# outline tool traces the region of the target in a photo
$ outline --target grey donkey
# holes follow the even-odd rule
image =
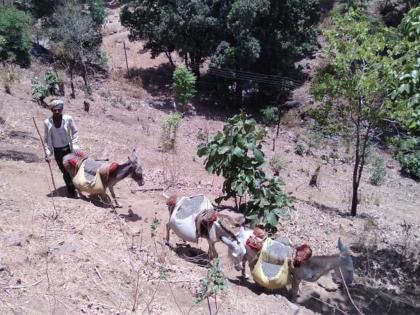
[[[79,151],[66,155],[63,159],[64,166],[73,178],[73,181],[80,195],[83,196],[81,192],[86,192],[92,195],[99,195],[108,202],[112,202],[106,192],[108,188],[115,203],[115,207],[121,207],[121,204],[117,200],[114,190],[114,186],[120,181],[128,177],[130,177],[140,186],[144,185],[143,170],[136,153],[135,148],[128,158],[128,161],[120,164],[113,162],[97,161],[90,158],[84,153]],[[82,161],[84,164],[84,174],[87,183],[79,183],[75,182],[75,177]],[[88,182],[94,180],[96,175],[101,177],[102,186],[98,190],[92,183]]]

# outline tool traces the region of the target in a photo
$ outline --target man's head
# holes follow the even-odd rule
[[[48,107],[50,108],[52,112],[54,117],[60,117],[62,114],[64,105],[64,101],[59,99],[53,99],[48,103]]]

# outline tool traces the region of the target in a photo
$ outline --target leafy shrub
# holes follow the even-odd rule
[[[44,75],[42,79],[40,80],[36,77],[32,79],[32,94],[33,98],[39,101],[43,101],[46,97],[51,96],[60,96],[59,84],[59,80],[55,73],[51,70],[47,70]]]
[[[262,114],[263,122],[266,126],[271,126],[277,123],[278,119],[278,116],[279,112],[278,107],[274,106],[269,106],[265,108],[260,110],[261,114]]]
[[[262,146],[264,139],[266,133],[264,129],[258,128],[255,120],[247,117],[244,112],[229,119],[222,132],[218,132],[214,138],[208,143],[199,145],[197,154],[200,156],[206,156],[205,165],[208,172],[219,175],[222,174],[225,179],[223,186],[223,193],[226,195],[216,200],[227,199],[231,197],[242,196],[247,193],[251,195],[250,200],[245,206],[244,211],[248,218],[253,221],[254,225],[258,225],[266,227],[269,231],[275,231],[278,220],[278,218],[286,213],[286,208],[291,207],[291,201],[287,195],[283,193],[281,188],[282,182],[277,178],[268,179],[263,169],[264,163],[264,154],[262,151]]]
[[[386,175],[386,169],[383,160],[379,158],[375,158],[373,165],[372,173],[370,178],[370,182],[372,185],[379,186],[383,181]]]
[[[30,36],[30,32],[32,21],[29,15],[10,6],[2,6],[0,12],[0,60],[15,63],[27,68],[31,63],[30,55],[30,50],[32,47]]]
[[[103,0],[89,0],[89,9],[91,17],[93,21],[97,26],[101,26],[104,22],[106,17],[106,13],[104,4]]]
[[[253,226],[263,226],[267,230],[271,232],[275,232],[278,221],[279,218],[284,216],[287,214],[286,210],[292,206],[291,200],[287,194],[282,191],[283,182],[277,177],[268,180],[261,184],[258,190],[254,191],[251,199],[248,203],[246,209],[246,218],[252,220]]]
[[[198,156],[206,156],[205,167],[209,173],[220,175],[221,173],[225,179],[223,186],[224,200],[232,197],[241,196],[248,192],[258,188],[258,178],[265,178],[265,174],[262,172],[261,167],[264,162],[264,154],[261,149],[265,134],[265,130],[258,127],[255,120],[247,117],[244,112],[229,119],[222,132],[218,132],[214,138],[207,144],[203,143],[198,146]]]
[[[302,156],[308,152],[308,150],[306,146],[301,142],[299,143],[297,143],[295,147],[295,151],[294,149],[295,154]]]
[[[184,67],[181,66],[176,68],[173,74],[173,88],[175,100],[180,107],[181,111],[186,111],[186,107],[187,103],[194,95],[196,91],[195,88],[196,78],[194,74]]]
[[[163,121],[161,127],[161,140],[162,148],[165,152],[174,150],[177,136],[177,132],[180,125],[182,121],[182,116],[178,113],[174,113],[167,115]]]
[[[396,154],[396,158],[401,164],[402,172],[408,176],[418,181],[420,180],[420,138],[412,137],[405,140],[397,140],[393,142],[397,147]]]
[[[227,289],[227,282],[222,272],[219,259],[216,259],[216,263],[210,268],[208,270],[206,278],[202,279],[200,282],[200,288],[197,294],[197,298],[195,302],[198,304],[212,296],[214,296],[218,293]]]
[[[276,155],[272,157],[269,162],[270,169],[272,170],[275,175],[278,175],[281,170],[286,168],[287,166],[286,162],[281,159],[278,155]]]

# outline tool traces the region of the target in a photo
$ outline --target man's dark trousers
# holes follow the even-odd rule
[[[72,179],[70,175],[66,170],[63,164],[63,157],[68,154],[71,153],[70,146],[65,146],[67,147],[58,148],[54,148],[54,153],[55,159],[59,168],[63,174],[63,178],[67,188],[67,190],[69,197],[75,197],[75,187],[72,181]]]

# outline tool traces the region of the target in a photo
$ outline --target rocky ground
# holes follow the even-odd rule
[[[0,93],[0,314],[208,314],[209,305],[195,302],[200,282],[207,274],[206,241],[187,247],[181,244],[172,251],[162,241],[168,214],[162,193],[183,195],[204,194],[214,199],[221,194],[222,179],[208,174],[196,154],[199,133],[207,133],[211,136],[220,130],[228,117],[222,110],[203,111],[199,98],[194,101],[192,113],[185,117],[179,131],[176,154],[163,153],[160,147],[160,125],[164,116],[171,110],[170,93],[170,77],[164,65],[165,58],[151,59],[140,43],[128,43],[127,33],[118,22],[118,10],[111,10],[104,32],[103,46],[109,57],[109,77],[94,79],[93,97],[86,99],[79,88],[76,100],[65,96],[65,112],[73,116],[80,130],[80,144],[91,156],[123,162],[134,148],[138,150],[145,174],[145,191],[139,191],[134,182],[126,180],[118,184],[116,192],[124,206],[116,212],[98,203],[66,198],[58,168],[52,164],[58,191],[53,197],[49,172],[32,118],[42,130],[42,122],[50,113],[31,99],[31,78],[42,73],[46,66],[37,63],[28,70],[17,70],[20,81],[12,86],[12,94]],[[370,164],[366,170],[361,189],[361,201],[357,217],[348,216],[352,167],[351,152],[339,141],[326,141],[306,129],[299,113],[312,102],[306,84],[294,92],[294,99],[303,105],[284,116],[274,152],[270,149],[275,130],[270,130],[265,150],[268,160],[275,155],[284,160],[285,168],[279,173],[285,182],[285,190],[296,199],[290,215],[279,223],[279,233],[288,236],[294,244],[309,243],[317,254],[335,254],[338,236],[348,245],[353,253],[357,275],[355,283],[348,288],[353,300],[327,276],[314,283],[304,283],[297,304],[290,303],[288,291],[272,292],[261,290],[252,280],[243,283],[227,257],[227,251],[221,244],[217,246],[228,285],[227,291],[217,296],[217,301],[211,300],[212,313],[227,314],[295,314],[332,313],[357,314],[354,304],[365,314],[415,314],[420,312],[420,269],[419,264],[420,184],[400,176],[398,163],[387,153],[379,150],[375,153],[387,162],[387,175],[381,187],[369,184]],[[307,185],[317,165],[321,165],[318,188]],[[128,61],[132,76],[128,79],[125,74],[123,41],[127,45]],[[297,156],[295,149],[298,143],[307,148],[307,154]],[[308,70],[322,60],[322,56],[308,61]],[[82,110],[85,99],[91,103],[89,114]],[[172,235],[173,243],[181,241]]]

